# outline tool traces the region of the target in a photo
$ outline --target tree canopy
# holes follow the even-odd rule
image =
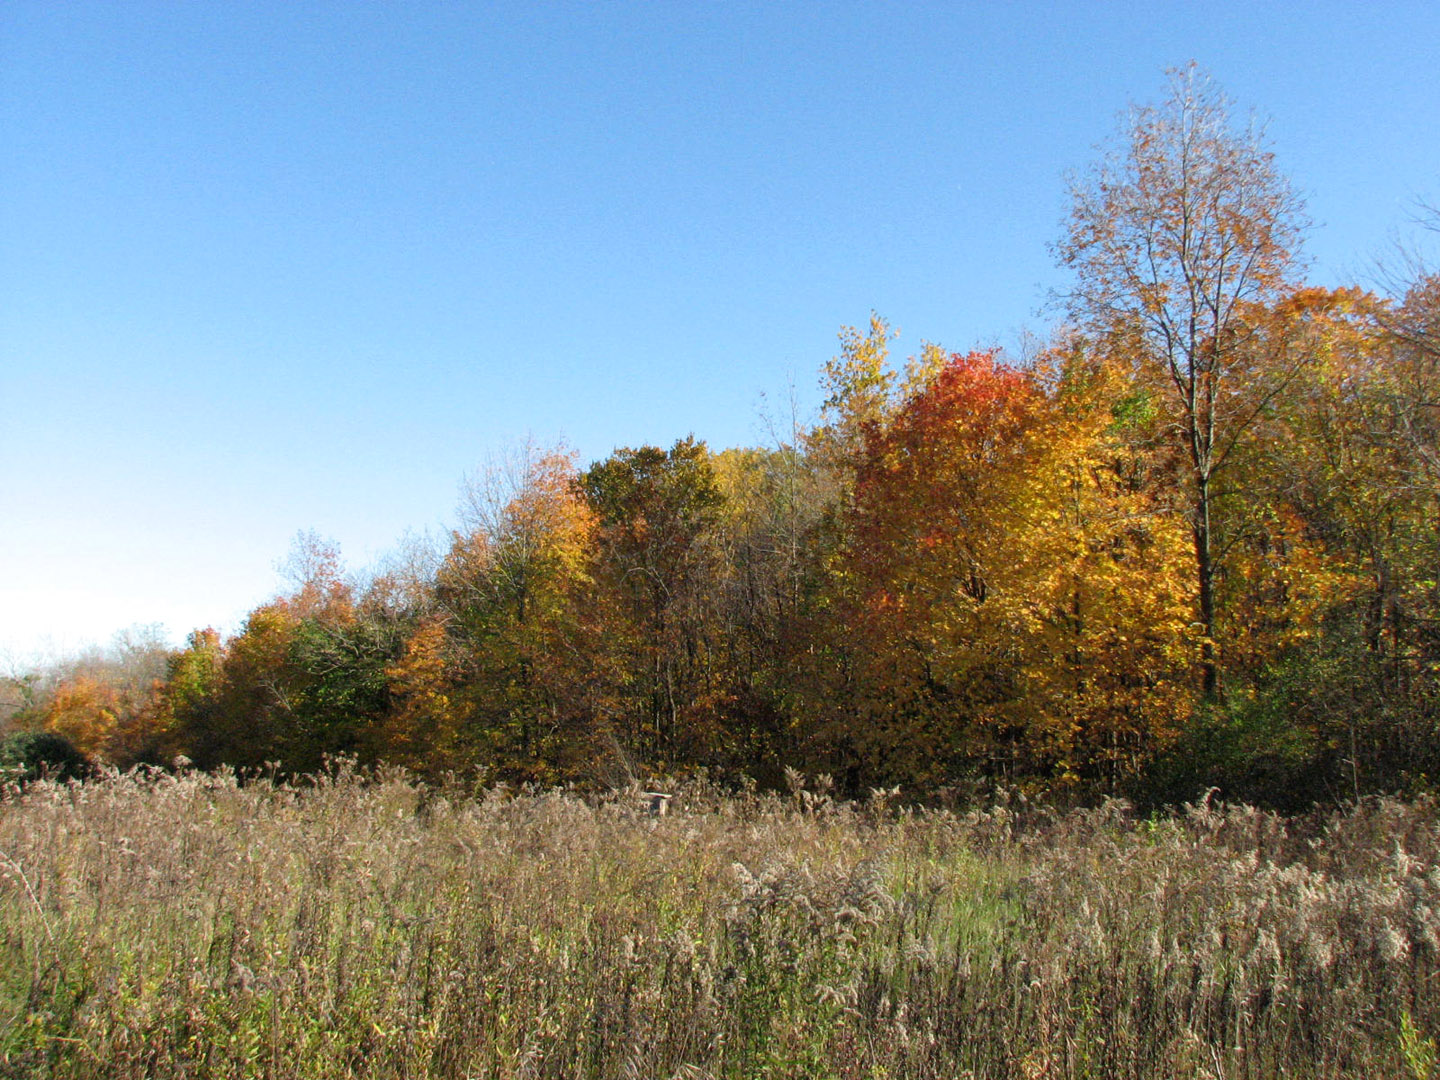
[[[415,551],[366,576],[347,572],[338,549],[312,533],[299,536],[282,593],[257,606],[234,635],[198,629],[179,650],[142,638],[5,682],[6,729],[70,752],[122,766],[187,758],[201,766],[313,771],[334,755],[517,782],[613,785],[696,769],[740,783],[780,783],[785,767],[827,773],[847,793],[896,784],[921,794],[1004,786],[1080,797],[1117,792],[1159,802],[1207,789],[1280,805],[1431,786],[1440,772],[1440,276],[1420,265],[1387,296],[1305,281],[1302,204],[1256,127],[1194,66],[1171,73],[1160,104],[1132,108],[1108,153],[1072,181],[1069,216],[1055,256],[1074,276],[1064,301],[1072,321],[1022,361],[991,348],[954,352],[926,343],[905,361],[892,357],[897,335],[881,316],[841,332],[837,355],[823,366],[821,415],[766,445],[714,450],[698,437],[623,449],[583,466],[567,448],[525,444],[467,481],[455,530],[434,552]]]

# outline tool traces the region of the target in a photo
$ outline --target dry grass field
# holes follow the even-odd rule
[[[15,1077],[894,1078],[1412,1077],[1437,1076],[1434,1033],[1440,1030],[1440,817],[1431,803],[1372,802],[1330,817],[1288,821],[1251,810],[1201,804],[1167,819],[1134,820],[1122,804],[1060,814],[1014,801],[974,812],[837,803],[817,791],[735,796],[698,782],[678,785],[668,816],[648,817],[631,798],[426,788],[398,775],[359,777],[343,766],[304,785],[156,773],[8,790],[0,804],[0,1075]]]

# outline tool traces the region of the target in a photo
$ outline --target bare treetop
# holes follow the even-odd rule
[[[1068,236],[1056,247],[1060,262],[1077,273],[1074,289],[1065,297],[1071,315],[1095,330],[1139,329],[1167,361],[1183,368],[1213,359],[1204,342],[1216,343],[1235,318],[1238,304],[1270,301],[1294,281],[1300,269],[1298,250],[1305,222],[1301,198],[1277,170],[1262,127],[1253,122],[1242,128],[1233,123],[1231,100],[1194,64],[1169,72],[1169,94],[1161,104],[1132,107],[1121,140],[1092,169],[1072,180]]]

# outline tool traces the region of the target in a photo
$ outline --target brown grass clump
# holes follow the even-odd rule
[[[32,1077],[889,1078],[1431,1077],[1440,1022],[1440,817],[1431,803],[1373,802],[1323,820],[1288,821],[1242,807],[1199,804],[1172,818],[1134,821],[1123,803],[1064,815],[1010,803],[968,813],[837,803],[815,791],[730,797],[700,782],[679,786],[666,817],[648,816],[629,798],[426,788],[399,774],[359,777],[344,765],[304,785],[146,772],[8,790],[0,804],[0,1076]]]

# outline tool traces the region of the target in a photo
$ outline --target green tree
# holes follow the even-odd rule
[[[685,747],[700,720],[695,708],[713,687],[715,619],[715,539],[724,501],[709,452],[704,443],[692,437],[677,441],[669,450],[648,446],[621,449],[581,474],[578,487],[597,519],[597,568],[625,623],[611,627],[625,658],[631,700],[626,733],[627,750],[642,759],[669,763],[681,756],[694,757],[695,747]]]

